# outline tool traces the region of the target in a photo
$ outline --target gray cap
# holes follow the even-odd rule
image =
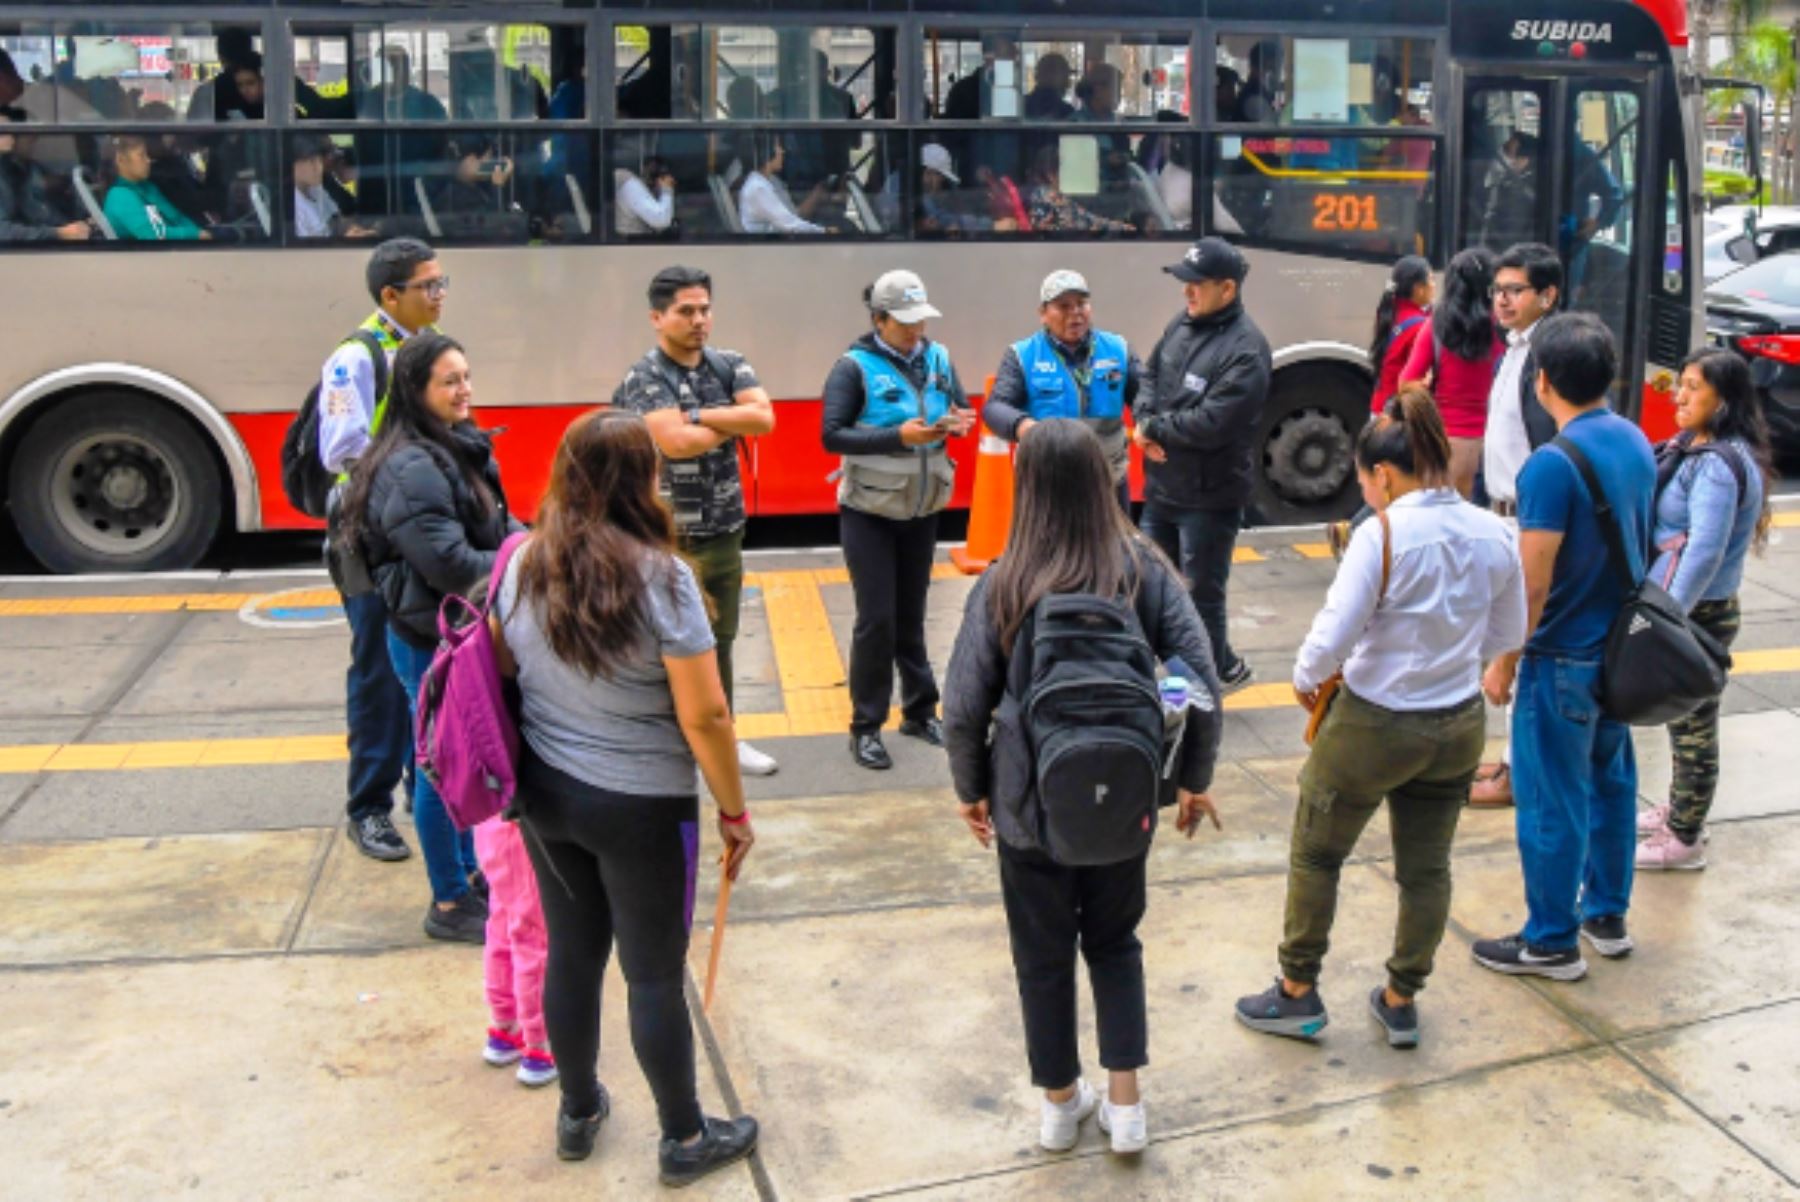
[[[1086,279],[1078,272],[1068,269],[1058,269],[1047,276],[1042,283],[1040,291],[1040,304],[1048,304],[1069,292],[1077,292],[1087,296],[1092,294]]]
[[[928,302],[926,289],[919,276],[910,271],[894,270],[884,274],[874,282],[868,304],[872,311],[887,313],[894,320],[908,325],[941,316],[940,312]]]

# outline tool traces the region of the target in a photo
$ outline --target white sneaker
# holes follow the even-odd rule
[[[1084,1080],[1078,1080],[1075,1095],[1062,1104],[1041,1098],[1040,1144],[1046,1151],[1063,1152],[1072,1149],[1078,1141],[1080,1124],[1094,1112],[1099,1100],[1098,1096]]]
[[[779,767],[775,759],[760,751],[747,742],[740,740],[737,744],[737,753],[740,770],[745,774],[759,776],[767,776],[775,774]]]
[[[1111,1150],[1116,1154],[1134,1154],[1142,1152],[1148,1145],[1146,1108],[1143,1102],[1128,1106],[1119,1106],[1103,1099],[1098,1109],[1098,1125],[1102,1131],[1111,1134]]]

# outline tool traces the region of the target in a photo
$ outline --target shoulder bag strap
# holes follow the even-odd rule
[[[386,352],[379,339],[373,332],[359,327],[352,335],[352,340],[363,346],[371,359],[374,376],[374,401],[378,405],[386,395],[389,382],[389,364]]]
[[[1594,506],[1595,517],[1608,550],[1615,574],[1628,594],[1638,586],[1638,581],[1633,573],[1618,518],[1587,457],[1573,441],[1559,433],[1550,445],[1557,447],[1567,456],[1580,473]]]
[[[702,352],[705,363],[721,384],[728,402],[735,402],[735,370],[727,364],[722,354],[709,347],[704,347]]]

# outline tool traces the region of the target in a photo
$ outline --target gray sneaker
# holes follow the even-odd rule
[[[1371,1015],[1384,1027],[1389,1045],[1398,1048],[1413,1048],[1420,1043],[1420,1031],[1416,1003],[1395,1007],[1385,1003],[1385,990],[1383,986],[1376,986],[1369,996]]]
[[[1314,1039],[1330,1021],[1317,987],[1298,999],[1290,997],[1283,990],[1281,980],[1277,979],[1271,987],[1260,994],[1239,998],[1234,1010],[1240,1022],[1254,1030],[1269,1034],[1306,1039]]]
[[[402,861],[410,857],[410,849],[396,829],[388,815],[381,812],[351,819],[347,822],[347,836],[362,854],[376,860],[386,862]]]

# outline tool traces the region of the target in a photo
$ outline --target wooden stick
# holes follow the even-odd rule
[[[720,856],[721,875],[711,939],[707,972],[703,992],[703,1011],[710,1012],[714,996],[732,887],[731,877],[724,869],[728,861],[728,852]]]

